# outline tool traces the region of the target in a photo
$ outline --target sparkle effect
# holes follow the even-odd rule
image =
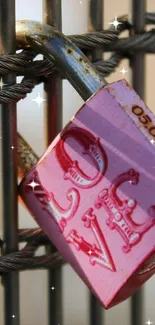
[[[115,20],[114,21],[109,23],[109,24],[114,26],[115,28],[116,31],[118,26],[120,24],[122,24],[122,23],[118,21],[116,16],[115,15]]]
[[[33,180],[31,183],[27,184],[27,186],[31,186],[33,189],[33,191],[35,187],[40,185]]]
[[[17,316],[13,315],[10,317],[14,318]]]
[[[132,182],[133,183],[131,179],[129,182],[131,186]]]
[[[91,255],[92,253],[91,249],[90,251],[89,249],[88,254]]]
[[[155,140],[151,139],[150,141],[153,145],[155,142]]]
[[[124,77],[124,74],[128,72],[129,71],[125,70],[124,66],[121,71],[120,69],[120,71],[123,75]]]
[[[15,147],[13,146],[11,146],[12,151]]]
[[[51,287],[51,290],[55,290],[55,287]]]
[[[153,323],[153,321],[152,323],[149,319],[146,323],[148,325],[154,324]]]
[[[45,101],[45,99],[43,99],[40,95],[40,93],[38,93],[38,96],[34,99],[31,100],[35,101],[38,105],[40,109],[40,107],[41,103]]]

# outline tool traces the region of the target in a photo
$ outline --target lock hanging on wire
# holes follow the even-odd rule
[[[155,117],[140,98],[125,80],[121,80],[108,85],[81,51],[53,27],[33,21],[18,21],[16,27],[19,47],[30,46],[53,62],[56,66],[65,76],[86,102],[51,144],[38,162],[24,178],[19,187],[20,195],[37,222],[57,248],[99,300],[105,308],[109,308],[128,298],[147,280],[154,274],[154,268],[150,268],[147,272],[143,272],[143,267],[152,262],[155,254],[155,151],[153,146],[155,138]],[[140,267],[141,273],[137,272]]]

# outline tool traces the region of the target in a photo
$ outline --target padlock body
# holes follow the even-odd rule
[[[137,275],[137,270],[155,252],[155,149],[151,139],[155,139],[155,117],[125,80],[121,80],[105,87],[92,96],[82,107],[65,128],[56,138],[33,169],[29,172],[20,185],[20,194],[36,221],[45,232],[54,244],[104,306],[108,308],[127,298],[145,282],[154,273],[152,269],[144,275]],[[37,184],[33,189],[31,185],[33,181]]]

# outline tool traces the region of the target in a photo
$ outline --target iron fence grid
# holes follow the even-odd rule
[[[48,293],[49,309],[49,325],[55,325],[62,324],[62,278],[61,265],[65,262],[46,237],[42,230],[38,229],[18,229],[17,200],[17,162],[22,165],[18,158],[19,153],[15,150],[9,151],[12,144],[17,148],[16,103],[20,99],[25,97],[27,93],[32,91],[33,87],[40,82],[44,82],[45,95],[47,99],[45,108],[46,112],[46,123],[47,127],[46,142],[48,146],[62,127],[62,79],[58,74],[53,76],[52,72],[55,72],[55,67],[46,60],[39,62],[33,61],[35,54],[32,50],[25,50],[21,53],[15,54],[16,49],[15,28],[15,0],[0,0],[0,31],[1,45],[0,73],[3,78],[3,82],[8,84],[0,92],[0,109],[2,118],[0,122],[2,131],[2,155],[3,159],[2,170],[3,196],[3,210],[4,238],[0,243],[3,255],[0,258],[0,271],[4,287],[4,304],[5,308],[4,313],[5,325],[15,325],[15,320],[8,315],[16,314],[16,321],[16,325],[20,325],[19,298],[19,271],[29,269],[44,268],[48,269],[48,289],[53,285],[58,289],[53,293],[50,289]],[[94,31],[85,35],[74,35],[70,36],[71,40],[81,47],[92,60],[102,75],[107,77],[117,66],[122,59],[126,56],[129,60],[132,72],[132,84],[137,93],[144,99],[145,81],[145,65],[144,58],[146,53],[155,53],[155,34],[154,30],[145,33],[145,27],[146,23],[155,24],[155,13],[146,13],[146,0],[131,0],[131,10],[132,22],[128,21],[127,16],[121,17],[122,25],[120,25],[117,32],[111,29],[103,32],[103,21],[104,1],[100,0],[90,0],[90,18]],[[62,5],[61,0],[43,0],[43,21],[48,24],[54,24],[60,31],[62,28]],[[141,289],[131,298],[131,321],[132,325],[141,325],[143,316],[142,312],[143,308],[143,290]],[[93,295],[90,294],[90,325],[100,325],[104,323],[103,310]],[[35,250],[41,245],[46,245],[47,255],[39,257],[34,257]],[[124,29],[129,29],[129,39],[119,39],[119,35]],[[114,51],[110,59],[103,61],[103,51]],[[20,74],[25,76],[20,85],[16,85],[15,78]],[[22,138],[18,138],[18,144],[19,148],[27,145]],[[18,242],[26,242],[26,246],[22,250],[18,251]],[[33,165],[38,158],[33,152],[32,159],[28,164]],[[51,95],[55,98],[54,105],[51,113]],[[5,248],[3,253],[3,247],[5,243]],[[46,82],[48,77],[48,85]]]

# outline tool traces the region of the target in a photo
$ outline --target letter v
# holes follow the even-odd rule
[[[76,230],[72,230],[68,235],[66,239],[68,243],[73,244],[74,244],[77,249],[82,251],[87,255],[89,256],[89,260],[92,265],[94,265],[98,264],[112,271],[113,272],[117,271],[116,270],[112,257],[106,242],[102,232],[98,223],[96,215],[93,214],[93,208],[91,208],[82,216],[82,221],[84,221],[84,226],[91,229],[97,242],[98,246],[94,245],[96,244],[91,244],[84,239],[83,237],[79,236]]]

